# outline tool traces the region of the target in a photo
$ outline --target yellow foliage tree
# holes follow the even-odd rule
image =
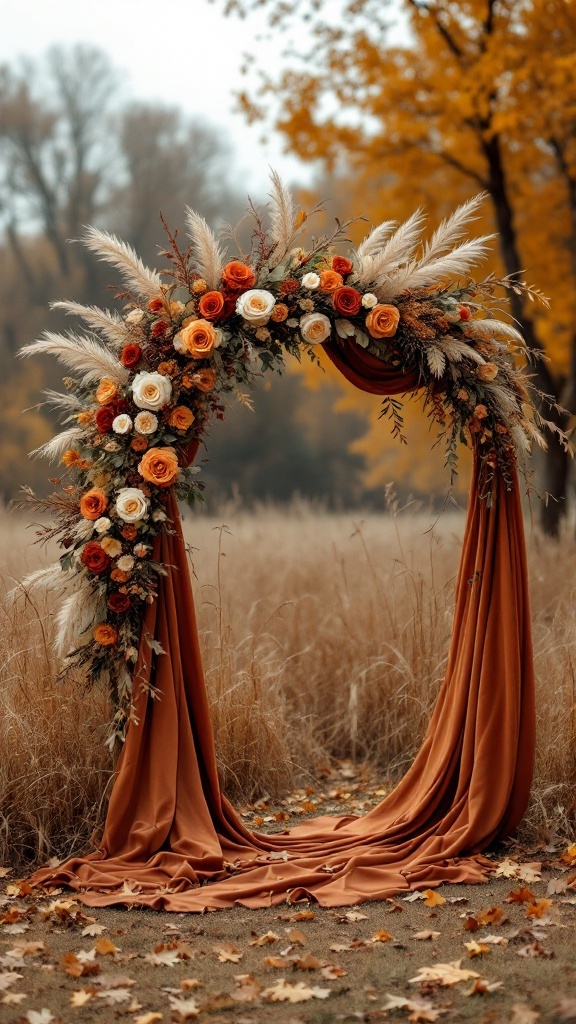
[[[347,183],[348,213],[360,204],[373,220],[403,216],[423,202],[437,221],[460,201],[481,190],[488,194],[486,218],[498,232],[497,270],[514,278],[529,269],[530,278],[552,299],[551,312],[528,305],[522,295],[510,291],[509,306],[533,352],[542,355],[531,370],[539,387],[556,402],[576,412],[576,19],[573,5],[563,0],[398,0],[396,7],[406,19],[406,42],[391,45],[384,20],[391,7],[380,0],[342,0],[337,24],[333,4],[288,5],[279,0],[232,0],[227,7],[248,13],[251,8],[267,6],[275,26],[292,17],[300,55],[276,78],[264,75],[258,96],[239,95],[248,118],[271,116],[292,150]],[[543,507],[543,527],[555,536],[566,506],[569,458],[553,440],[543,466],[543,489],[558,498]],[[365,452],[377,463],[383,447],[372,428],[364,443]],[[559,425],[566,428],[570,417],[552,405],[544,412]],[[309,21],[297,22],[305,9]]]

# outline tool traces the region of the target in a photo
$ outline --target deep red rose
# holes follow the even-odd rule
[[[163,320],[158,320],[153,324],[151,332],[154,337],[163,337],[168,329],[168,324]]]
[[[332,258],[332,269],[344,276],[345,276],[351,273],[353,269],[353,265],[350,260],[341,256],[337,255]]]
[[[125,398],[118,398],[112,405],[114,412],[115,416],[119,415],[122,413],[130,412],[132,408],[131,403]]]
[[[92,572],[99,575],[107,571],[110,564],[111,560],[99,543],[95,542],[88,542],[84,547],[81,554],[81,562]]]
[[[111,430],[113,421],[116,415],[115,409],[109,405],[100,408],[96,413],[95,420],[97,428],[100,433],[106,433]]]
[[[130,343],[125,345],[121,354],[120,360],[125,367],[132,368],[138,364],[142,355],[141,347],[138,344]]]
[[[148,302],[148,309],[152,312],[158,312],[164,309],[165,304],[163,300],[159,298],[154,298]]]
[[[344,315],[352,316],[356,315],[360,311],[362,302],[362,296],[356,289],[348,286],[342,286],[333,293],[333,304],[336,311]]]
[[[108,607],[114,612],[118,614],[126,612],[131,605],[131,601],[129,595],[121,592],[114,592],[109,595],[107,602]]]

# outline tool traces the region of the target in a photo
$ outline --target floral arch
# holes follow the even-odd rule
[[[487,862],[473,855],[520,821],[529,795],[534,745],[532,666],[524,543],[517,474],[518,459],[541,437],[527,379],[516,357],[527,352],[517,329],[495,316],[497,286],[526,288],[522,281],[471,280],[470,270],[486,252],[488,238],[465,239],[466,226],[479,210],[482,195],[462,206],[422,245],[423,214],[419,211],[401,226],[386,221],[370,232],[358,249],[341,256],[334,247],[347,225],[303,250],[297,241],[306,219],[276,174],[272,175],[269,231],[255,209],[251,251],[230,259],[199,214],[187,210],[190,245],[184,252],[170,233],[164,274],[146,268],[131,248],[107,233],[89,228],[85,244],[121,272],[125,284],[123,313],[66,302],[53,304],[85,321],[87,334],[45,334],[22,354],[53,353],[71,370],[64,394],[49,392],[46,398],[63,412],[64,430],[39,450],[66,467],[60,491],[43,501],[28,493],[25,501],[54,514],[46,535],[57,537],[64,551],[58,563],[25,578],[23,588],[48,587],[61,593],[56,642],[59,656],[110,687],[116,711],[108,742],[124,739],[100,852],[34,875],[35,884],[75,886],[90,905],[131,901],[174,910],[199,910],[241,903],[252,906],[312,896],[328,906],[379,898],[406,888],[483,878]],[[474,474],[457,592],[454,630],[446,677],[423,746],[407,776],[388,799],[363,818],[317,819],[279,837],[250,834],[220,792],[189,578],[176,500],[202,498],[193,460],[212,417],[222,417],[226,403],[264,371],[282,369],[285,353],[318,359],[318,345],[347,379],[363,390],[383,396],[383,414],[391,419],[393,433],[402,438],[401,393],[419,392],[445,439],[448,465],[453,467],[460,442],[474,450]]]

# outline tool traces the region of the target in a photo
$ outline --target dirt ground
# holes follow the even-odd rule
[[[576,1021],[576,969],[574,941],[576,922],[576,846],[557,840],[527,850],[509,846],[494,853],[494,875],[485,885],[455,885],[355,907],[325,909],[306,903],[259,910],[236,909],[199,915],[161,913],[141,908],[93,910],[82,905],[68,889],[41,896],[31,893],[16,870],[0,869],[0,1021],[4,1024],[105,1024],[122,1019],[133,1024],[194,1020],[211,1024],[351,1024],[355,1021],[472,1021],[481,1024],[552,1024]],[[264,800],[242,810],[246,822],[260,830],[288,827],[305,814],[361,812],[385,795],[368,772],[343,762],[317,789],[296,791],[276,806]]]

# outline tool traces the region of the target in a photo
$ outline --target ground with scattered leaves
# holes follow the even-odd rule
[[[8,1024],[88,1024],[123,1019],[131,1024],[196,1020],[210,1024],[337,1024],[356,1021],[472,1021],[484,1024],[553,1024],[576,1021],[576,972],[572,947],[576,914],[576,846],[553,845],[531,854],[513,849],[503,858],[494,860],[494,875],[486,885],[450,886],[357,907],[325,910],[308,904],[252,911],[241,908],[199,916],[134,909],[91,910],[79,904],[68,890],[39,898],[7,869],[0,869],[4,893],[0,897],[0,1020]]]

